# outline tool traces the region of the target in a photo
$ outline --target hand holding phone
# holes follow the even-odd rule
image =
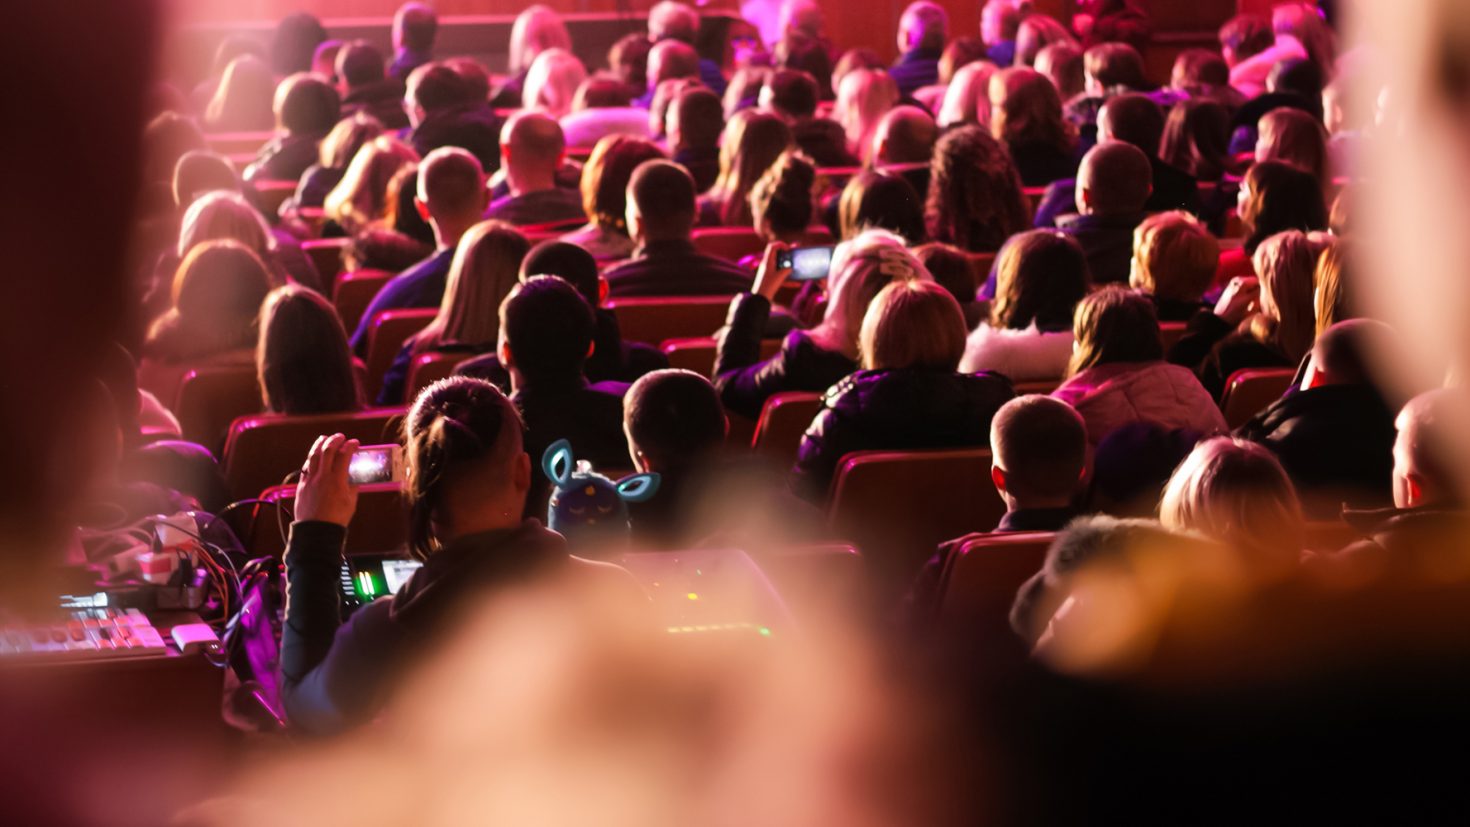
[[[350,480],[349,468],[359,444],[339,433],[318,438],[310,452],[302,471],[296,494],[295,513],[296,520],[326,522],[346,527],[355,511],[357,502],[357,490]]]
[[[402,482],[404,478],[404,459],[402,446],[395,444],[361,446],[352,457],[348,471],[349,480],[355,485],[362,485],[386,482]]]
[[[790,279],[797,281],[821,280],[827,277],[830,269],[834,247],[829,245],[789,247],[778,257],[778,266],[791,271]]]
[[[773,301],[780,288],[785,282],[790,273],[789,263],[784,267],[780,264],[782,257],[791,249],[784,242],[772,241],[767,245],[757,272],[753,292]]]

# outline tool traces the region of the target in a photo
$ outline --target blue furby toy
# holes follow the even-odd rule
[[[628,502],[644,502],[651,498],[659,489],[660,477],[657,473],[633,474],[616,481],[595,472],[587,461],[574,461],[571,444],[563,438],[549,446],[543,456],[543,470],[554,486],[549,502],[547,526],[576,545],[592,542],[607,542],[626,538],[629,527]]]

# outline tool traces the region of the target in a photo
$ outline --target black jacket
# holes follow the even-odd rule
[[[255,159],[246,169],[243,177],[249,182],[268,181],[298,181],[306,170],[318,162],[320,136],[292,135],[282,135],[271,140],[260,149]]]
[[[787,391],[823,392],[859,368],[855,361],[843,354],[820,347],[805,331],[796,330],[787,334],[778,352],[771,359],[760,360],[760,343],[771,313],[771,303],[763,296],[747,293],[737,296],[731,303],[724,332],[718,342],[714,383],[727,410],[752,419],[758,418],[766,400],[774,394]]]
[[[1057,180],[1075,177],[1079,159],[1075,155],[1064,152],[1052,145],[1043,143],[1012,143],[1007,146],[1025,187],[1043,187]]]
[[[404,109],[404,84],[389,77],[380,82],[368,84],[350,91],[342,101],[342,118],[349,117],[357,113],[362,112],[375,118],[388,130],[402,129],[409,126],[409,121]]]
[[[707,296],[731,295],[751,288],[752,274],[735,263],[698,252],[691,240],[653,241],[636,249],[632,258],[605,273],[610,297]]]
[[[489,105],[471,104],[452,108],[431,114],[412,131],[409,141],[422,158],[434,150],[446,146],[453,146],[465,149],[478,159],[487,175],[498,170],[500,159],[499,135],[501,122]]]
[[[1309,519],[1336,519],[1344,503],[1355,508],[1378,508],[1391,504],[1395,412],[1375,388],[1365,385],[1337,385],[1312,388],[1281,398],[1236,431],[1235,435],[1264,445],[1277,455],[1301,496]]]
[[[681,149],[674,152],[672,160],[686,169],[694,180],[696,192],[703,194],[714,184],[719,174],[719,149],[715,147],[695,149]]]
[[[1235,371],[1251,368],[1291,367],[1293,362],[1275,346],[1260,341],[1246,333],[1239,332],[1210,310],[1202,310],[1189,321],[1185,333],[1170,349],[1167,355],[1168,362],[1193,369],[1202,384],[1218,402],[1223,395],[1227,381]]]
[[[599,307],[595,311],[594,351],[584,364],[583,374],[589,383],[616,382],[631,383],[646,374],[669,366],[667,357],[658,349],[645,344],[622,340],[616,318],[612,312]],[[456,375],[465,375],[490,381],[506,393],[510,393],[510,375],[500,361],[497,353],[492,352],[463,362],[454,371]]]
[[[1198,216],[1202,213],[1202,209],[1197,180],[1191,175],[1156,158],[1150,158],[1152,173],[1152,191],[1143,212],[1157,212],[1173,210],[1183,210]],[[1077,212],[1075,197],[1076,178],[1069,178],[1056,181],[1048,185],[1034,216],[1034,226],[1039,228],[1056,226],[1060,217]]]
[[[1117,283],[1126,285],[1129,281],[1134,231],[1145,216],[1142,212],[1133,214],[1104,216],[1094,214],[1065,216],[1058,219],[1057,226],[1059,230],[1075,239],[1084,250],[1093,284]]]
[[[830,119],[813,117],[797,121],[791,125],[793,139],[798,148],[810,158],[817,167],[852,167],[859,166],[861,161],[848,150],[846,134],[842,127]]]
[[[856,451],[874,450],[962,449],[988,446],[990,423],[996,410],[1016,395],[1008,378],[986,370],[972,375],[928,367],[890,370],[864,370],[851,375],[827,391],[823,407],[804,436],[792,474],[793,492],[811,502],[824,502],[841,458]]]
[[[1470,554],[1470,512],[1450,505],[1403,509],[1391,508],[1369,511],[1344,511],[1343,519],[1363,534],[1364,539],[1343,549],[1335,557],[1381,575],[1444,576],[1445,562],[1454,561],[1450,570],[1463,572],[1464,561]]]
[[[546,448],[559,439],[566,439],[571,443],[576,459],[589,461],[597,471],[608,473],[633,467],[623,426],[623,398],[630,386],[615,382],[591,384],[579,376],[572,381],[530,381],[510,396],[521,414],[526,428],[524,447],[533,462],[533,488],[528,500],[528,508],[538,509],[544,505],[550,484],[543,473],[541,460]]]

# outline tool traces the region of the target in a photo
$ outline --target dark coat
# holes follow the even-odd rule
[[[941,55],[941,50],[914,49],[903,54],[888,71],[897,85],[900,95],[909,96],[918,89],[936,84],[938,80],[938,62]]]
[[[700,253],[689,239],[649,242],[635,251],[633,258],[607,271],[606,275],[610,297],[712,296],[736,294],[749,289],[753,275],[733,262]]]
[[[1237,330],[1211,311],[1203,310],[1195,315],[1188,323],[1185,334],[1171,347],[1166,361],[1192,369],[1199,378],[1201,383],[1217,402],[1221,399],[1230,376],[1236,371],[1249,368],[1291,367],[1293,363],[1285,354],[1273,345],[1262,342],[1249,334]]]
[[[1144,207],[1144,212],[1157,212],[1173,210],[1182,210],[1199,216],[1203,212],[1196,178],[1156,158],[1151,158],[1152,174],[1152,192]],[[1057,180],[1049,185],[1036,211],[1033,222],[1035,227],[1040,228],[1056,226],[1060,217],[1077,212],[1075,197],[1076,178]]]
[[[1083,249],[1094,284],[1128,284],[1131,267],[1133,232],[1144,217],[1143,212],[1123,215],[1075,215],[1062,217],[1058,222],[1058,229],[1075,239]]]
[[[282,135],[271,140],[260,149],[255,160],[245,169],[244,179],[251,182],[266,181],[298,181],[304,172],[318,161],[320,136]]]
[[[489,105],[469,104],[451,108],[430,114],[410,135],[409,142],[422,158],[432,151],[445,146],[453,146],[465,149],[478,159],[487,175],[498,170],[500,161],[499,137],[501,122]]]
[[[1065,152],[1050,144],[1042,143],[1011,143],[1006,145],[1016,166],[1025,187],[1043,187],[1055,181],[1075,177],[1079,159],[1076,155]]]
[[[658,349],[645,344],[622,340],[615,316],[611,311],[600,308],[595,311],[594,352],[584,365],[583,374],[589,383],[616,382],[631,383],[646,374],[669,366],[667,357]],[[506,393],[510,393],[510,377],[496,353],[491,352],[462,363],[455,370],[455,375],[465,375],[490,381]]]
[[[718,343],[714,383],[727,410],[754,420],[758,418],[766,400],[774,394],[787,391],[823,392],[858,369],[857,363],[847,355],[822,348],[804,331],[796,330],[787,334],[778,352],[769,359],[760,360],[760,342],[771,312],[771,303],[762,296],[747,293],[737,296],[731,303],[725,330]]]
[[[1364,538],[1333,555],[1337,560],[1354,564],[1379,574],[1407,575],[1412,577],[1443,576],[1448,560],[1464,561],[1470,554],[1470,512],[1449,505],[1403,509],[1391,508],[1368,511],[1344,511],[1343,519],[1363,534]],[[1448,570],[1464,572],[1464,562],[1455,562]]]
[[[798,148],[810,158],[817,167],[852,167],[859,166],[861,161],[848,150],[846,134],[842,127],[834,121],[824,118],[806,118],[792,124],[793,139]]]
[[[580,375],[568,381],[529,381],[510,396],[520,413],[525,424],[524,448],[532,459],[534,484],[527,503],[533,514],[540,513],[550,492],[550,483],[543,472],[541,461],[546,449],[556,440],[565,439],[569,441],[577,458],[591,463],[599,472],[610,473],[631,468],[633,464],[623,426],[623,399],[630,386],[617,382],[589,383]]]
[[[699,149],[680,149],[673,153],[672,160],[686,169],[694,180],[696,192],[703,194],[714,184],[719,174],[719,147],[710,147]]]
[[[389,77],[382,81],[370,84],[351,90],[342,101],[342,118],[349,117],[357,113],[362,112],[375,118],[388,130],[402,129],[409,126],[409,121],[404,108],[404,84]]]

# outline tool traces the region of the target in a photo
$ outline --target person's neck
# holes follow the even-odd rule
[[[455,218],[433,219],[431,223],[435,233],[437,250],[442,251],[456,247],[461,237],[479,220],[478,216],[473,218],[459,219]]]
[[[1023,501],[1017,500],[1009,509],[1010,513],[1049,510],[1059,510],[1071,507],[1071,498],[1048,499],[1042,498],[1040,499],[1030,499]]]
[[[512,196],[518,197],[537,192],[555,189],[555,170],[548,168],[538,168],[522,169],[511,165],[507,170],[506,175],[507,183]]]
[[[652,246],[672,244],[687,243],[691,240],[689,233],[679,234],[674,233],[650,235],[646,233],[640,236],[636,241],[638,248],[647,248]]]
[[[505,504],[486,503],[485,507],[455,520],[436,523],[435,534],[443,546],[465,537],[494,532],[511,531],[521,526],[523,507],[512,508]]]

